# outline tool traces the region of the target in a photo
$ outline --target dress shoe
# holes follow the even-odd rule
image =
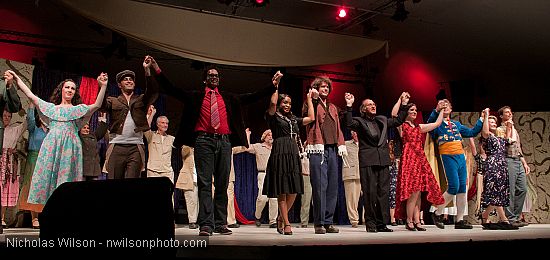
[[[285,225],[284,228],[284,235],[292,235],[293,233],[291,229],[291,225]]]
[[[352,228],[357,228],[358,227],[358,223],[353,223],[351,224]]]
[[[366,226],[366,231],[370,233],[377,233],[377,231],[376,227],[370,226]]]
[[[465,220],[461,220],[455,223],[455,229],[471,229],[474,227],[466,221]]]
[[[518,221],[513,221],[512,223],[511,221],[511,225],[512,225],[519,228],[519,227],[523,227],[528,225],[529,224],[524,222]]]
[[[7,228],[7,225],[5,221],[3,219],[1,222],[2,228]]]
[[[414,223],[414,227],[415,227],[417,231],[426,231],[426,228],[425,228],[421,226],[423,224],[419,223]]]
[[[212,231],[210,227],[206,226],[200,228],[199,236],[212,236]]]
[[[412,231],[417,231],[417,230],[414,224],[412,223],[414,222],[408,222],[405,226],[407,230]]]
[[[272,223],[274,224],[271,224],[270,223],[269,228],[277,228],[277,223]]]
[[[240,224],[236,223],[232,224],[231,224],[226,227],[230,228],[239,228],[240,226]]]
[[[339,233],[339,229],[332,225],[326,225],[324,226],[326,233]]]
[[[231,229],[230,231],[226,226],[219,226],[215,228],[213,232],[216,233],[218,233],[222,235],[231,235],[232,233]]]
[[[397,222],[393,221],[395,222],[391,222],[391,226],[398,226]]]
[[[496,229],[501,230],[517,230],[520,228],[508,222],[504,222],[500,221],[502,222],[495,223],[496,227]]]
[[[260,227],[262,223],[261,223],[260,219],[255,219],[255,225],[258,227]]]
[[[383,226],[378,228],[377,227],[377,232],[393,232],[393,230],[386,227],[387,226]]]
[[[303,228],[307,228],[308,227],[307,223],[306,225],[303,224],[299,227]]]
[[[315,233],[316,234],[325,234],[326,232],[325,228],[321,225],[317,225],[314,227]]]
[[[438,215],[434,213],[432,214],[432,218],[433,222],[438,228],[443,229],[445,228],[445,225],[444,220],[442,215]]]

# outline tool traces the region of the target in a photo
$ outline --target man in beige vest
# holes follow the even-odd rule
[[[358,138],[356,132],[352,131],[351,130],[352,140],[345,141],[346,148],[349,155],[343,157],[342,177],[344,185],[346,202],[347,211],[350,222],[353,228],[357,228],[359,221],[358,206],[361,190],[360,176],[359,169],[359,162],[358,153],[359,149],[358,144]]]
[[[183,190],[185,199],[188,216],[189,224],[189,229],[195,229],[199,227],[196,223],[198,214],[198,197],[197,178],[194,160],[194,153],[193,148],[185,145],[183,145],[181,150],[183,163],[183,167],[180,171],[176,184],[176,188]]]
[[[147,166],[147,177],[167,177],[174,183],[174,173],[171,164],[171,158],[174,139],[174,136],[168,135],[166,132],[168,128],[169,121],[166,116],[159,116],[156,121],[157,127],[157,131],[154,132],[150,130],[146,131],[144,135],[148,143],[148,157],[149,155]],[[155,108],[151,105],[150,112],[147,116],[148,123],[150,124],[153,117],[156,112]]]
[[[262,135],[260,140],[262,143],[249,144],[248,152],[255,155],[257,167],[258,175],[257,174],[258,192],[256,201],[255,218],[255,225],[260,228],[261,224],[261,218],[263,210],[267,202],[269,202],[269,220],[270,228],[276,228],[277,226],[276,220],[278,215],[278,209],[277,198],[268,198],[267,195],[263,195],[263,186],[266,174],[266,170],[271,151],[273,140],[271,130],[267,129]],[[247,127],[246,132],[248,141],[250,142],[250,131]]]

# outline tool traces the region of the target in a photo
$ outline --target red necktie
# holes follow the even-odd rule
[[[214,129],[218,129],[220,125],[220,121],[218,107],[216,93],[214,90],[211,90],[211,100],[210,98],[211,106],[211,125]]]

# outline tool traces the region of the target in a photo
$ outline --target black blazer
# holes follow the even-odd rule
[[[378,166],[387,166],[391,165],[387,133],[388,128],[400,126],[405,121],[407,114],[408,106],[401,105],[397,118],[388,118],[382,115],[377,115],[374,120],[379,127],[380,136],[377,140],[371,135],[368,129],[367,119],[360,117],[352,117],[352,107],[347,107],[344,119],[346,126],[357,133],[359,141],[359,167]]]
[[[186,90],[173,86],[163,73],[159,73],[156,77],[161,90],[167,94],[176,98],[183,102],[184,106],[180,123],[175,139],[174,144],[177,147],[184,145],[194,147],[196,136],[195,128],[200,115],[202,103],[206,94],[204,90]],[[230,138],[232,147],[239,146],[244,146],[248,147],[248,143],[246,137],[242,106],[253,103],[264,97],[271,96],[275,90],[273,84],[254,93],[236,94],[223,91],[219,91],[222,97],[226,106],[228,122],[231,133]]]

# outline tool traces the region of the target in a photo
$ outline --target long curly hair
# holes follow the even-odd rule
[[[56,104],[54,105],[58,105],[61,104],[62,96],[62,91],[63,87],[66,82],[71,82],[75,83],[76,89],[75,88],[75,93],[71,101],[72,106],[73,105],[78,105],[83,103],[80,94],[80,89],[78,85],[76,85],[75,81],[71,79],[66,79],[57,85],[57,86],[50,97],[50,102]]]

